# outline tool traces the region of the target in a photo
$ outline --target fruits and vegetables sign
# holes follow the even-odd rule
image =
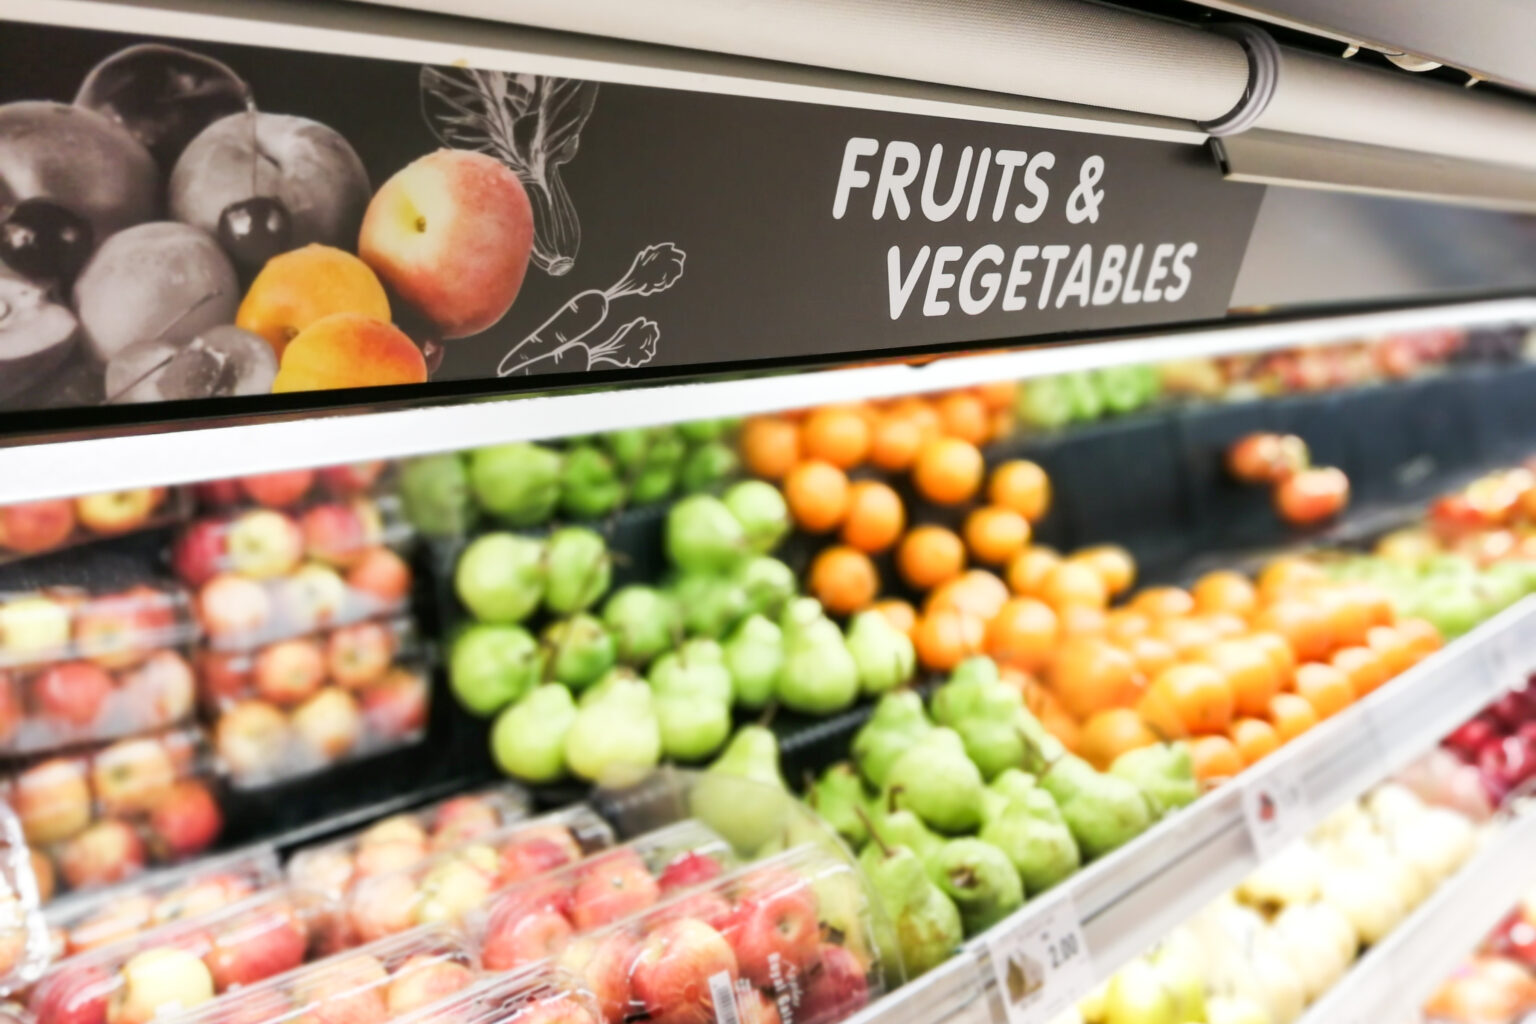
[[[1262,189],[1223,183],[1200,149],[1186,145],[831,106],[196,40],[144,39],[111,32],[6,22],[0,40],[0,411],[208,399],[474,380],[501,391],[528,377],[598,373],[608,380],[643,367],[696,367],[1223,316]]]

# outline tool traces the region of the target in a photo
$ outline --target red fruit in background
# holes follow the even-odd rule
[[[642,858],[632,850],[624,849],[600,855],[582,871],[573,893],[571,920],[578,930],[587,931],[632,915],[653,906],[660,897],[660,890]]]
[[[556,910],[548,908],[531,910],[514,902],[500,904],[488,920],[481,948],[481,961],[486,969],[494,971],[512,970],[557,955],[567,946],[575,931],[569,920]]]
[[[227,532],[224,523],[206,520],[193,523],[177,538],[172,557],[173,569],[178,577],[190,586],[199,586],[216,576],[227,561]]]
[[[789,873],[765,871],[760,878],[746,883],[726,931],[735,952],[742,975],[761,987],[771,987],[776,978],[784,978],[789,969],[802,970],[814,955],[820,934],[816,897],[809,881]]]
[[[656,911],[656,920],[672,920],[689,918],[701,921],[722,932],[731,924],[736,908],[720,893],[710,888],[670,899]]]
[[[1254,433],[1246,436],[1233,443],[1227,450],[1226,465],[1230,474],[1241,482],[1255,484],[1276,484],[1306,468],[1311,458],[1304,441],[1294,435],[1282,435],[1271,433]]]
[[[492,831],[501,821],[499,813],[485,798],[473,795],[460,795],[443,802],[437,809],[430,829],[432,846],[437,849],[454,846]]]
[[[272,508],[285,508],[298,502],[307,493],[314,482],[315,474],[312,469],[301,469],[241,477],[238,484],[246,496],[257,503]]]
[[[1479,510],[1462,494],[1453,494],[1440,497],[1431,502],[1427,511],[1428,522],[1437,534],[1443,537],[1456,537],[1463,533],[1489,525]]]
[[[668,892],[701,884],[717,877],[723,872],[723,865],[714,857],[694,851],[690,851],[681,855],[668,864],[657,879],[662,892]]]
[[[63,544],[75,530],[76,520],[72,501],[68,499],[54,499],[0,507],[0,546],[16,552],[29,554],[50,550]]]
[[[268,645],[257,654],[255,661],[255,682],[258,693],[264,698],[281,706],[297,705],[307,699],[317,691],[326,678],[326,661],[318,642],[306,638],[282,641]]]
[[[75,608],[74,641],[80,653],[98,665],[115,670],[133,666],[172,639],[171,632],[176,623],[176,614],[170,596],[147,586],[137,586],[119,593],[93,599]]]
[[[568,995],[545,999],[532,1003],[517,1011],[509,1020],[509,1024],[599,1024],[590,1009],[575,995]]]
[[[1536,751],[1517,737],[1506,737],[1496,743],[1489,744],[1479,752],[1477,766],[1485,778],[1492,778],[1501,782],[1506,790],[1514,788],[1536,774]]]
[[[308,943],[308,930],[289,907],[271,907],[229,923],[213,938],[213,947],[202,957],[213,978],[216,991],[223,992],[237,986],[250,984],[292,969],[303,963]]]
[[[28,1006],[40,1024],[105,1024],[108,998],[114,986],[106,971],[99,966],[89,965],[74,966],[65,963],[43,978],[32,991]]]
[[[203,700],[216,704],[222,701],[237,698],[246,694],[253,684],[253,666],[251,657],[246,652],[229,652],[201,651],[198,656],[198,670],[199,689]]]
[[[782,1018],[776,1002],[762,992],[755,989],[736,993],[737,1016],[741,1024],[782,1024]],[[802,1019],[810,1022],[817,1022],[819,1018],[806,1016]],[[801,1019],[798,1008],[795,1012],[795,1019]]]
[[[194,495],[198,502],[205,506],[218,507],[232,505],[242,501],[242,492],[239,479],[233,478],[219,480],[207,481],[194,485]]]
[[[630,978],[634,998],[641,1003],[652,1024],[713,1024],[715,1019],[710,979],[724,972],[734,982],[738,974],[737,960],[731,946],[719,932],[700,921],[683,919],[664,923],[647,935],[633,961]]]
[[[334,493],[342,495],[351,495],[365,492],[372,488],[387,467],[387,461],[371,461],[322,468],[317,471],[321,484]]]
[[[16,678],[7,672],[0,672],[0,742],[8,741],[13,737],[17,729],[25,718],[25,714]]]
[[[1275,507],[1282,519],[1294,525],[1309,525],[1319,523],[1336,515],[1347,505],[1349,494],[1349,483],[1345,474],[1335,467],[1322,467],[1303,470],[1287,478],[1277,485],[1274,494]]]
[[[1533,712],[1531,697],[1526,689],[1510,690],[1503,694],[1485,709],[1485,714],[1491,714],[1506,731],[1513,732],[1523,724],[1536,718]]]
[[[796,1017],[805,1021],[837,1021],[851,1015],[869,1002],[869,987],[866,971],[856,956],[844,947],[828,944],[821,946],[801,980],[802,994]]]
[[[206,632],[214,637],[225,638],[259,633],[266,625],[272,613],[271,600],[265,587],[257,581],[231,574],[223,574],[211,580],[199,590],[196,601],[198,618]]]
[[[114,687],[114,678],[101,668],[88,662],[68,662],[51,666],[34,679],[32,686],[34,706],[43,716],[63,721],[78,727],[87,726],[95,722]]]
[[[568,847],[550,838],[536,836],[515,838],[503,847],[500,855],[499,884],[504,885],[536,876],[563,866],[575,859]]]
[[[363,521],[352,506],[336,503],[324,503],[310,508],[303,514],[300,524],[308,556],[337,566],[347,566],[359,560],[364,553],[366,537]]]
[[[376,622],[364,622],[334,630],[327,639],[325,656],[327,670],[334,683],[352,689],[360,688],[380,679],[390,667],[395,651],[394,634],[389,626]]]
[[[222,812],[216,800],[205,784],[196,780],[185,780],[176,784],[151,813],[150,827],[159,845],[170,859],[181,859],[206,849],[216,840],[222,828]]]
[[[71,888],[98,886],[119,882],[141,872],[146,865],[145,847],[137,832],[128,824],[114,819],[95,823],[67,842],[60,856],[60,873]]]
[[[1491,741],[1496,739],[1499,734],[1492,724],[1482,718],[1478,717],[1465,722],[1446,737],[1444,744],[1464,759],[1470,761],[1475,759],[1480,751]]]
[[[368,550],[346,575],[346,582],[350,587],[373,597],[386,606],[394,606],[403,602],[408,594],[411,583],[411,572],[409,567],[399,555],[387,548],[377,547]]]
[[[412,735],[425,728],[428,714],[429,690],[425,678],[409,668],[399,668],[390,672],[384,680],[362,691],[361,697],[362,713],[369,729],[381,737],[399,738]]]
[[[598,1004],[603,1022],[623,1021],[630,1017],[632,1009],[631,969],[641,945],[627,930],[620,929],[609,934],[587,949],[572,947],[562,965],[573,966]],[[567,959],[572,959],[574,964],[566,964]]]

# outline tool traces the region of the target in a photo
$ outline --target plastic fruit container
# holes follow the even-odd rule
[[[185,594],[175,587],[140,584],[115,593],[89,594],[79,589],[59,588],[0,596],[0,755],[26,756],[160,729],[187,721],[195,711],[195,681],[190,658],[197,628],[189,616]]]
[[[484,968],[496,971],[516,970],[560,953],[575,937],[650,909],[672,893],[711,881],[737,865],[737,858],[724,840],[696,820],[683,820],[571,865],[512,886],[492,898],[467,924],[477,939]]]
[[[105,538],[118,536],[183,520],[190,514],[192,504],[189,493],[180,488],[151,487],[0,506],[0,562],[6,562]]]
[[[573,976],[548,963],[532,969],[511,974],[493,975],[462,991],[414,1012],[401,1020],[410,1024],[598,1024],[599,1008],[592,994],[584,990]],[[746,1024],[767,1024],[763,1022],[742,1022]]]
[[[174,545],[171,564],[177,577],[194,591],[192,607],[209,648],[238,651],[340,625],[397,614],[405,609],[413,580],[409,566],[396,550],[412,536],[395,499],[362,496],[288,508],[257,507],[201,518],[188,524]]]
[[[301,508],[321,501],[353,498],[377,493],[389,483],[390,461],[375,461],[316,468],[291,470],[204,482],[192,486],[198,505],[208,509],[223,510],[245,507],[263,507],[281,509]]]
[[[29,846],[41,901],[46,903],[58,892],[113,885],[138,875],[149,866],[181,862],[211,847],[225,824],[220,790],[211,771],[199,731],[183,729],[117,741],[84,751],[38,760],[0,781],[0,796],[16,813]]]
[[[18,819],[6,806],[0,804],[0,997],[28,986],[41,975],[51,958],[45,921],[39,909],[39,895],[29,861],[29,855]]]
[[[180,1024],[279,1024],[290,1021],[372,1024],[407,1016],[426,1007],[435,1007],[474,986],[481,978],[471,947],[460,931],[447,926],[427,926],[327,957],[223,995],[177,1017]]]
[[[202,858],[178,867],[148,872],[131,881],[104,892],[83,894],[55,901],[45,912],[55,959],[72,956],[136,936],[160,925],[221,909],[281,883],[284,875],[273,847],[256,846],[213,857]]]
[[[237,987],[253,985],[336,951],[331,923],[335,906],[312,892],[286,887],[268,890],[218,910],[165,924],[128,939],[56,963],[33,988],[27,1003],[38,1024],[88,1024],[146,1022],[159,1014],[189,1010]]]
[[[601,1021],[610,1024],[647,1017],[681,1021],[731,1020],[831,1024],[857,1012],[884,991],[887,978],[899,983],[899,968],[881,962],[876,941],[878,923],[861,876],[849,861],[818,846],[801,846],[674,896],[642,914],[573,940],[555,962],[577,976],[598,1001]],[[734,1015],[722,1004],[734,1000]]]
[[[498,831],[528,816],[528,794],[518,786],[508,783],[450,797],[415,810],[386,817],[347,836],[297,851],[287,863],[287,877],[293,883],[340,899],[360,880],[412,866],[434,853],[449,849]]]
[[[408,618],[387,621],[361,621],[316,634],[287,638],[249,651],[203,651],[198,658],[198,688],[219,765],[236,788],[257,787],[322,770],[345,761],[395,749],[420,740],[426,728],[431,686],[427,654]]]
[[[437,852],[404,868],[358,880],[343,900],[344,927],[349,944],[362,944],[427,923],[455,922],[487,902],[493,894],[514,884],[571,864],[614,843],[612,829],[588,808],[578,805],[546,815],[512,824],[463,845]]]

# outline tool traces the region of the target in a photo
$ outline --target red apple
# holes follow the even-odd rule
[[[468,150],[441,149],[417,159],[385,182],[370,201],[359,234],[358,253],[385,283],[436,326],[444,340],[477,334],[496,324],[510,308],[521,287],[532,249],[533,221],[530,200],[516,174],[496,158]]]
[[[238,483],[240,488],[250,500],[270,508],[286,508],[296,503],[307,494],[315,479],[315,472],[310,469],[301,469],[240,477]]]
[[[19,553],[32,554],[53,549],[63,544],[74,531],[76,523],[73,503],[68,499],[54,499],[0,507],[0,546]]]
[[[210,580],[224,568],[228,561],[226,524],[220,521],[202,520],[193,523],[178,537],[172,555],[173,569],[178,577],[190,586],[197,587]]]
[[[712,1024],[715,1019],[710,980],[723,974],[734,984],[738,974],[738,963],[730,944],[719,932],[700,921],[684,919],[664,923],[647,935],[635,956],[631,971],[631,984],[634,997],[644,1008],[653,1024]]]
[[[868,1004],[870,994],[867,973],[857,956],[846,948],[833,944],[822,944],[802,980],[802,995],[794,1019],[808,1023],[841,1021]]]
[[[307,563],[281,582],[279,592],[279,610],[287,626],[294,631],[310,631],[328,626],[340,618],[347,603],[348,594],[346,585],[334,568],[316,563]]]
[[[579,859],[579,850],[573,854],[571,846],[545,835],[516,835],[501,848],[499,874],[500,884],[507,885],[546,873]]]
[[[431,844],[434,849],[445,849],[486,834],[502,823],[499,813],[484,797],[466,794],[453,797],[440,804],[434,812],[431,827]]]
[[[234,505],[242,501],[242,493],[239,480],[234,478],[201,482],[193,485],[193,493],[198,502],[206,506],[215,507]]]
[[[255,681],[258,694],[265,699],[280,706],[299,704],[314,695],[325,680],[326,660],[317,641],[302,638],[282,641],[268,645],[257,654],[255,661]]]
[[[214,937],[212,947],[203,957],[219,992],[250,984],[295,968],[304,962],[309,940],[308,930],[291,906],[280,903],[237,916],[223,926]]]
[[[215,749],[226,767],[232,774],[243,779],[264,778],[279,774],[289,755],[288,744],[290,737],[289,721],[282,711],[265,702],[250,699],[237,704],[220,715],[215,728]]]
[[[419,896],[417,883],[410,875],[397,872],[359,881],[349,900],[348,911],[348,922],[358,941],[364,943],[405,931],[415,924],[415,911]]]
[[[19,819],[28,842],[38,846],[45,846],[70,838],[86,828],[92,817],[92,796],[84,763],[70,758],[54,758],[20,772],[8,799]]]
[[[256,581],[232,574],[224,574],[214,578],[199,590],[197,598],[197,612],[202,625],[211,637],[223,640],[258,636],[270,620],[272,609],[266,589]]]
[[[362,878],[386,874],[413,866],[425,858],[427,852],[424,845],[401,841],[393,841],[373,844],[359,848],[354,859],[355,877]]]
[[[496,971],[513,970],[560,954],[575,933],[572,923],[556,909],[548,908],[529,909],[518,901],[501,901],[488,919],[481,947],[482,964],[486,969]]]
[[[632,849],[617,849],[597,856],[582,868],[574,890],[571,920],[578,930],[587,931],[635,914],[654,905],[660,897],[660,889],[643,859]]]
[[[206,785],[198,780],[185,780],[176,784],[167,795],[152,811],[149,825],[166,859],[180,859],[207,849],[217,838],[223,826],[222,810]]]
[[[382,681],[364,690],[361,697],[364,718],[370,731],[384,738],[403,738],[420,732],[426,725],[428,710],[429,689],[426,679],[416,671],[409,668],[402,667],[391,670]]]
[[[165,495],[164,488],[142,488],[131,490],[99,493],[76,499],[76,515],[81,525],[92,532],[104,535],[117,535],[139,528],[148,522]]]
[[[104,670],[91,662],[76,661],[56,664],[45,670],[32,681],[33,704],[40,715],[77,727],[89,726],[96,721],[114,688],[114,678]]]
[[[602,1021],[611,1022],[628,1020],[634,1011],[631,974],[635,959],[641,948],[639,943],[627,930],[619,929],[605,935],[575,942],[559,957],[558,964],[582,979],[587,989],[598,1003]]]
[[[599,1024],[597,1019],[585,1003],[577,995],[560,995],[522,1006],[508,1019],[508,1024]]]
[[[351,568],[346,577],[347,586],[377,601],[382,607],[393,608],[403,603],[409,592],[411,584],[411,573],[407,564],[392,550],[382,547],[376,547],[367,551],[359,561]]]
[[[742,974],[760,987],[770,987],[790,973],[802,970],[814,954],[820,935],[817,899],[809,881],[790,872],[766,869],[744,881],[731,921],[725,930],[735,951]]]
[[[112,816],[127,816],[151,811],[168,793],[179,775],[170,752],[158,739],[141,738],[118,742],[102,750],[93,760],[91,772],[92,788],[105,813]]]
[[[331,633],[326,646],[326,665],[332,679],[341,686],[353,689],[361,688],[382,678],[389,668],[395,652],[395,640],[393,630],[387,625],[377,622],[364,622],[337,629]]]
[[[360,953],[333,965],[330,970],[294,986],[295,1001],[300,1004],[311,1004],[313,1008],[305,1016],[312,1024],[382,1024],[389,1016],[384,993],[390,977],[382,964],[373,956]]]
[[[143,722],[153,726],[161,726],[180,721],[190,715],[195,704],[196,684],[192,668],[180,654],[170,650],[163,650],[153,655],[139,667],[131,671],[123,681],[124,698]]]
[[[1349,496],[1349,482],[1345,474],[1335,467],[1320,467],[1303,470],[1283,480],[1274,490],[1274,504],[1281,518],[1294,525],[1309,525],[1319,523],[1336,515],[1347,505]]]
[[[254,687],[252,658],[245,652],[221,652],[205,650],[199,653],[197,672],[202,699],[215,706],[246,695]]]
[[[687,851],[669,863],[659,876],[658,882],[662,892],[667,893],[680,889],[688,888],[708,882],[722,874],[723,866],[720,860],[710,855],[694,851]]]
[[[363,462],[325,467],[317,471],[321,484],[335,495],[351,495],[365,492],[371,489],[388,466],[387,461],[368,461]]]
[[[338,566],[348,566],[359,560],[366,550],[363,523],[352,506],[339,503],[324,503],[312,507],[304,513],[301,522],[307,557]]]
[[[1499,734],[1497,730],[1486,720],[1480,717],[1476,717],[1464,723],[1451,732],[1444,741],[1447,746],[1467,760],[1474,759],[1479,751]]]
[[[60,856],[60,872],[70,888],[94,887],[119,882],[141,872],[147,864],[144,843],[132,826],[119,820],[109,819],[92,825],[67,842]]]
[[[424,851],[428,840],[427,831],[412,814],[397,814],[378,821],[371,825],[357,837],[358,848],[394,843],[408,843]]]
[[[20,682],[16,676],[8,672],[0,671],[0,744],[6,743],[13,739],[18,729],[25,720],[27,716],[20,693]]]
[[[358,703],[349,693],[333,687],[326,687],[293,711],[291,719],[293,730],[301,742],[311,751],[325,761],[334,761],[354,751],[362,736],[363,721]]]
[[[39,1024],[106,1024],[108,998],[115,984],[102,967],[88,963],[74,964],[67,962],[56,967],[41,979],[31,992],[28,1006]]]
[[[291,573],[300,564],[304,549],[303,535],[294,519],[281,512],[265,508],[243,512],[228,524],[226,543],[230,569],[250,579],[271,579]]]
[[[448,997],[468,987],[474,980],[474,973],[466,965],[444,957],[427,954],[418,954],[409,958],[394,971],[384,997],[390,1017],[398,1016]]]

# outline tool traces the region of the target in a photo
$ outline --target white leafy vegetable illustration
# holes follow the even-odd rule
[[[571,271],[580,245],[581,231],[576,209],[559,172],[577,153],[581,132],[593,109],[599,85],[578,80],[454,67],[424,66],[420,73],[420,94],[423,114],[430,131],[447,147],[480,151],[498,158],[516,173],[524,185],[533,209],[535,233],[532,258],[536,265],[555,277]]]
[[[585,371],[602,365],[619,368],[643,366],[655,356],[660,333],[657,323],[642,317],[624,324],[606,340],[594,343],[592,339],[607,320],[611,302],[629,296],[649,296],[669,289],[683,274],[686,253],[669,241],[643,248],[634,259],[625,275],[607,289],[591,289],[577,294],[505,355],[498,365],[498,376],[563,371]]]

